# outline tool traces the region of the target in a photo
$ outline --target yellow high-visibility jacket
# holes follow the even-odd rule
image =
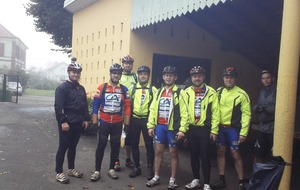
[[[211,87],[205,84],[203,84],[205,89],[205,94],[200,104],[201,106],[200,118],[198,122],[196,124],[195,117],[195,93],[193,85],[184,90],[187,94],[185,102],[187,102],[188,107],[189,119],[191,125],[202,127],[204,126],[207,127],[207,126],[211,128],[211,133],[216,134],[217,136],[218,133],[220,117],[220,112],[219,107],[218,96],[215,90]]]
[[[217,93],[218,91],[219,96],[220,118],[220,124],[234,127],[240,129],[240,135],[243,136],[247,136],[249,130],[251,117],[251,113],[250,100],[248,94],[243,90],[237,86],[232,87],[234,88],[229,89],[222,87],[218,88]]]
[[[180,131],[185,133],[188,129],[189,121],[185,99],[186,94],[184,90],[180,90],[180,93],[178,93],[178,87],[175,85],[171,86],[173,97],[173,101],[172,109],[170,117],[168,124],[168,130],[175,131],[179,130]],[[147,125],[148,129],[153,128],[155,128],[158,122],[158,118],[159,106],[161,96],[165,89],[165,87],[162,87],[164,88],[158,90],[158,91],[154,97],[150,107],[150,112]]]

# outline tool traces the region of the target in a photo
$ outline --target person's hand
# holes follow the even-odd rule
[[[154,128],[150,128],[152,129],[148,129],[148,134],[150,137],[154,137],[155,133],[155,132]]]
[[[69,131],[69,126],[67,122],[61,124],[62,130],[63,131]]]
[[[176,135],[176,140],[180,140],[184,139],[185,135],[183,132],[179,131]]]
[[[210,134],[210,138],[214,143],[217,139],[217,135],[212,133]]]
[[[125,123],[123,130],[124,131],[127,136],[129,132],[129,125],[126,125]]]
[[[82,126],[84,129],[87,129],[88,125],[89,127],[89,122],[87,121],[83,121]]]
[[[239,140],[238,144],[240,144],[246,141],[246,137],[244,136],[239,136]]]

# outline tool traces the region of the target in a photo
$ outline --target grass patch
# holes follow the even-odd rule
[[[44,90],[36,89],[26,88],[23,93],[24,95],[28,95],[43,96],[49,96],[53,97],[55,94],[55,90]]]

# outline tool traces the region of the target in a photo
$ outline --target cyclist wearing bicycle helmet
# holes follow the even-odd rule
[[[153,166],[154,159],[153,138],[148,135],[147,121],[149,113],[149,108],[151,103],[153,99],[153,96],[157,91],[156,87],[152,86],[149,82],[150,74],[150,68],[146,66],[142,66],[137,69],[138,77],[138,83],[133,85],[129,90],[131,98],[132,111],[131,115],[130,124],[130,133],[133,159],[134,163],[134,169],[129,175],[131,178],[141,175],[140,158],[139,146],[140,134],[142,132],[145,145],[146,149],[147,167],[147,177],[150,181],[154,175]]]
[[[133,85],[137,83],[137,77],[135,73],[133,71],[132,73],[134,59],[133,58],[131,55],[125,55],[122,59],[123,72],[120,81],[120,83],[127,87],[128,89]],[[130,158],[131,156],[131,150],[130,133],[128,133],[125,138],[125,142],[126,156],[125,165],[129,168],[133,169],[134,165]],[[121,169],[119,157],[119,155],[115,163],[115,169],[116,171],[120,171]]]
[[[177,72],[175,66],[166,66],[163,70],[163,78],[165,86],[159,89],[154,98],[150,107],[150,112],[147,125],[148,129],[149,136],[154,137],[155,147],[155,176],[150,180],[146,184],[147,187],[152,187],[156,185],[160,184],[160,179],[159,174],[166,142],[169,146],[169,151],[171,158],[171,175],[168,186],[168,189],[175,189],[177,186],[175,178],[176,176],[179,161],[178,156],[178,152],[176,146],[176,142],[183,139],[188,128],[188,116],[187,109],[186,105],[184,101],[184,97],[187,94],[182,90],[178,89],[175,83],[177,76]]]
[[[225,173],[225,161],[226,145],[229,144],[230,150],[235,163],[235,165],[239,180],[239,189],[241,190],[245,189],[244,182],[243,162],[239,150],[239,145],[246,141],[247,136],[250,124],[251,115],[250,100],[248,94],[243,90],[240,87],[236,86],[236,79],[238,75],[237,70],[233,67],[226,67],[223,73],[223,78],[224,86],[217,90],[219,98],[220,118],[219,132],[217,140],[217,160],[219,172],[220,181],[210,186],[214,189],[221,188],[226,188]]]
[[[66,151],[68,151],[68,176],[80,178],[83,176],[83,173],[79,172],[74,168],[75,164],[76,147],[77,147],[82,129],[82,127],[87,128],[90,120],[88,109],[88,105],[87,101],[86,92],[83,86],[78,83],[80,78],[82,69],[80,65],[76,62],[76,58],[72,58],[72,62],[68,66],[67,70],[68,74],[68,80],[61,84],[56,88],[55,95],[55,101],[54,105],[55,109],[56,119],[58,123],[59,139],[59,144],[56,156],[56,166],[55,170],[57,174],[56,176],[56,180],[61,183],[65,184],[69,182],[69,180],[63,172],[63,164],[65,156]]]
[[[92,121],[94,125],[99,125],[98,137],[98,143],[96,151],[95,162],[95,171],[91,177],[91,181],[98,181],[100,178],[100,172],[105,148],[107,144],[108,140],[108,136],[110,136],[111,154],[109,169],[108,173],[109,177],[113,179],[117,179],[118,177],[114,169],[115,160],[116,160],[119,153],[120,145],[120,140],[122,132],[123,122],[125,126],[124,130],[128,128],[130,117],[130,99],[127,87],[119,83],[122,73],[123,69],[120,64],[114,63],[110,68],[110,82],[101,84],[97,89],[97,93],[94,97],[93,104],[93,110]],[[100,119],[98,122],[98,117]]]
[[[135,73],[133,72],[132,71],[133,67],[134,59],[131,55],[125,55],[122,59],[122,66],[124,70],[123,71],[122,76],[120,82],[128,88],[130,88],[132,85],[137,83],[137,77]]]
[[[210,169],[211,171],[210,156],[209,158],[210,153],[209,149],[211,140],[215,142],[218,132],[218,128],[220,116],[219,112],[218,97],[216,92],[213,88],[209,86],[204,83],[205,77],[205,70],[200,66],[195,66],[190,70],[190,74],[192,86],[188,87],[185,91],[188,96],[185,102],[187,103],[189,116],[189,129],[187,132],[187,139],[189,143],[191,156],[191,166],[193,174],[193,180],[185,186],[187,190],[188,189],[193,189],[200,188],[200,162],[202,167],[203,179],[204,183],[203,190],[210,190]]]

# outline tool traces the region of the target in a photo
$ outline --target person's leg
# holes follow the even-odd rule
[[[108,129],[110,124],[105,122],[101,122],[100,125],[98,133],[98,143],[95,156],[95,171],[100,171],[104,154],[104,151],[106,147],[108,139],[109,131]]]
[[[134,165],[135,168],[140,168],[140,158],[139,143],[141,130],[141,126],[139,124],[139,119],[131,118],[131,123],[130,128],[131,138],[132,154]]]
[[[211,185],[211,186],[213,189],[224,188],[226,187],[225,172],[225,166],[226,162],[225,155],[226,151],[227,133],[227,129],[223,127],[219,127],[219,131],[217,143],[217,162],[219,177],[219,181]]]
[[[234,160],[235,166],[235,168],[237,172],[239,180],[243,180],[244,178],[243,167],[243,163],[239,150],[231,150],[231,153]]]
[[[148,135],[147,120],[148,119],[144,119],[142,120],[141,121],[141,128],[145,144],[146,149],[147,165],[147,170],[148,168],[147,174],[147,178],[149,179],[153,178],[154,174],[153,168],[154,166],[154,151],[153,142],[153,138]]]
[[[70,129],[69,131],[71,136],[70,139],[70,145],[68,149],[67,155],[68,163],[68,167],[69,169],[73,169],[75,168],[75,164],[76,148],[79,141],[82,130],[82,125],[81,123],[78,123],[74,124],[70,124]]]
[[[120,147],[120,140],[122,132],[122,123],[115,123],[117,124],[112,124],[109,129],[110,133],[110,137],[111,153],[110,158],[111,156],[110,163],[109,169],[114,169],[115,160],[117,159],[119,153]]]
[[[187,136],[187,139],[189,144],[191,159],[191,166],[193,174],[193,179],[200,179],[200,175],[199,172],[200,168],[199,155],[199,151],[200,147],[199,146],[197,134],[195,126],[190,126],[189,129]]]
[[[68,132],[64,131],[61,130],[61,125],[59,122],[58,126],[59,134],[59,144],[58,149],[56,155],[56,165],[55,169],[56,173],[62,173],[63,171],[63,166],[65,154],[69,146],[70,142],[70,137]]]
[[[179,160],[178,153],[178,151],[176,147],[169,147],[169,151],[171,158],[171,177],[175,179],[177,172]]]
[[[199,133],[198,133],[200,136],[199,140],[200,140],[199,144],[200,148],[200,150],[201,166],[203,175],[204,183],[205,184],[209,185],[210,181],[210,173],[211,169],[210,156],[209,148],[210,144],[210,129],[207,127],[200,127],[199,129]]]

